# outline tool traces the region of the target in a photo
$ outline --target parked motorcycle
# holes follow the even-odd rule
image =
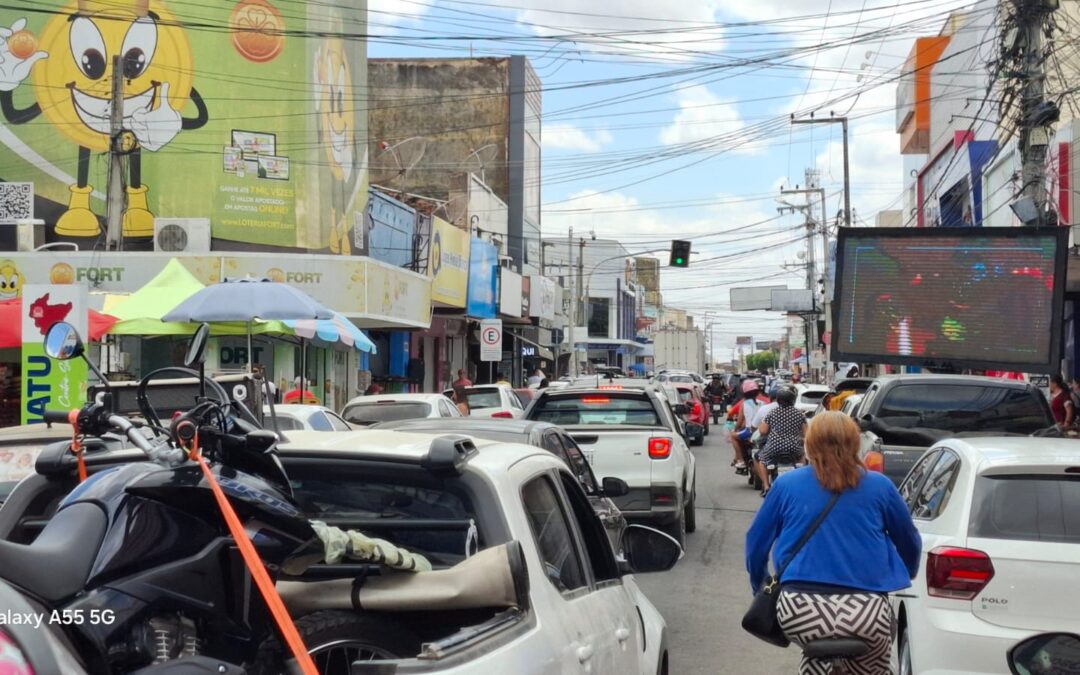
[[[140,381],[137,398],[144,422],[114,414],[108,391],[72,414],[46,411],[46,422],[72,422],[80,435],[142,450],[148,461],[121,464],[93,473],[68,494],[32,544],[0,541],[0,578],[19,592],[80,657],[80,667],[90,673],[280,673],[296,667],[277,650],[271,663],[263,646],[276,640],[273,620],[237,550],[206,476],[187,448],[200,448],[218,485],[226,493],[262,561],[270,571],[306,559],[321,559],[323,548],[311,525],[294,503],[288,479],[274,451],[277,435],[262,429],[249,410],[201,371],[209,329],[205,325],[194,336],[183,368],[166,368],[150,373]],[[147,383],[163,374],[199,378],[202,394],[190,410],[165,423],[159,418],[147,395]],[[45,352],[58,361],[83,357],[84,345],[72,325],[57,323],[47,332]],[[44,448],[37,465],[67,470],[82,459],[71,441]],[[102,443],[83,443],[90,453]],[[33,672],[78,672],[45,668]]]

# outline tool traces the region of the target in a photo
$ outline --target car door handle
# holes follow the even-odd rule
[[[618,641],[618,642],[622,643],[628,640],[631,634],[630,630],[625,627],[620,627],[615,631],[615,635]]]
[[[585,663],[592,658],[594,651],[592,645],[585,645],[578,648],[576,654],[580,663]]]

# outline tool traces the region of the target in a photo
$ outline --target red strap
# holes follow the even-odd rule
[[[78,424],[78,410],[71,410],[68,414],[68,419],[74,430],[74,434],[70,447],[71,452],[76,455],[79,481],[81,483],[87,480],[88,474],[84,456],[84,449],[81,442]]]
[[[252,575],[281,633],[301,668],[303,675],[320,675],[304,643],[253,545],[249,539],[240,521],[203,456],[198,451],[198,436],[194,440],[190,456],[198,462],[210,486],[222,514],[246,564]]]

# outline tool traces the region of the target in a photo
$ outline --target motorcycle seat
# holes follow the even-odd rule
[[[56,513],[32,544],[21,544],[0,540],[0,576],[24,591],[49,602],[55,602],[74,595],[84,587],[106,532],[108,518],[98,505],[78,502]]]

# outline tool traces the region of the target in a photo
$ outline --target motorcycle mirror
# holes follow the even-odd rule
[[[683,556],[683,550],[677,540],[665,533],[650,527],[634,524],[630,524],[624,532],[622,544],[629,570],[635,573],[642,573],[666,571],[672,568]]]
[[[46,334],[44,343],[45,353],[50,357],[57,360],[68,360],[82,356],[85,351],[84,344],[75,327],[67,322],[56,322],[50,326]]]
[[[1008,652],[1008,661],[1012,675],[1050,675],[1058,673],[1077,672],[1067,664],[1080,663],[1080,635],[1065,633],[1047,633],[1034,636],[1017,644]]]
[[[202,323],[198,328],[190,341],[188,350],[184,360],[184,365],[190,369],[205,362],[205,354],[210,331],[210,326],[206,323]]]

